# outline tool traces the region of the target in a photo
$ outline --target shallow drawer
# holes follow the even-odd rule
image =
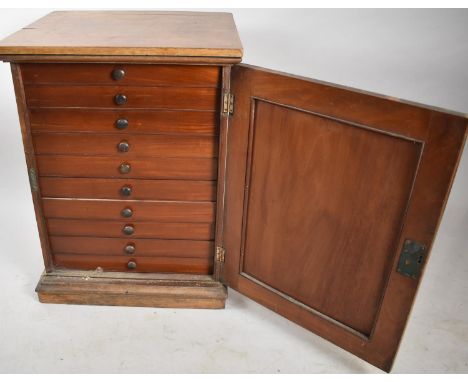
[[[164,222],[199,222],[212,223],[215,219],[215,203],[211,202],[174,202],[152,201],[129,201],[95,200],[65,199],[43,198],[42,201],[45,218],[97,219],[106,220],[118,220],[126,222],[130,222],[142,220]],[[129,208],[132,210],[132,216],[127,218],[122,216],[123,210]]]
[[[82,255],[56,254],[53,256],[55,265],[59,268],[64,268],[86,270],[94,270],[99,267],[104,271],[125,271],[140,272],[163,273],[178,273],[201,274],[212,274],[213,270],[213,258],[178,258],[156,257],[139,257],[95,255]],[[129,270],[129,262],[133,262],[136,267]]]
[[[203,135],[217,135],[219,115],[215,112],[209,111],[135,110],[116,110],[53,108],[30,108],[29,113],[31,128],[32,132],[104,132],[109,132],[123,134],[161,133]]]
[[[114,108],[118,105],[122,108],[145,108],[168,109],[193,109],[213,111],[217,110],[219,105],[219,92],[217,88],[181,87],[138,87],[130,86],[126,87],[110,86],[63,86],[41,85],[25,85],[26,100],[29,107],[74,107],[97,108]],[[119,96],[125,97],[125,102],[119,105],[115,98]]]
[[[36,154],[89,155],[118,155],[123,160],[128,158],[141,157],[175,157],[198,158],[213,158],[218,156],[218,141],[216,137],[212,136],[149,135],[138,135],[98,134],[48,133],[37,133],[32,135]]]
[[[128,256],[178,257],[181,258],[208,258],[213,257],[213,241],[176,240],[112,238],[81,237],[65,236],[49,236],[51,248],[53,253],[62,254],[84,254],[117,256],[121,255]]]
[[[125,160],[118,156],[105,157],[79,156],[37,155],[36,159],[40,176],[78,177],[99,178],[115,178],[162,179],[212,180],[217,178],[217,159],[187,158],[142,158]],[[122,165],[130,164],[130,171],[127,173],[122,173]]]
[[[25,84],[93,84],[114,85],[171,86],[193,86],[216,87],[220,85],[221,75],[221,67],[213,66],[165,65],[166,64],[154,65],[123,64],[119,65],[111,64],[21,64],[22,79]]]
[[[185,201],[212,201],[216,200],[216,181],[165,180],[112,179],[72,178],[40,177],[39,181],[42,197],[69,198],[106,199],[139,200],[162,200]]]
[[[118,221],[110,221],[70,219],[57,219],[51,218],[47,220],[47,226],[49,234],[53,236],[92,236],[97,237],[140,238],[174,239],[187,240],[214,240],[214,223],[181,223],[136,221],[129,223]],[[124,231],[129,225],[133,229],[130,231]]]

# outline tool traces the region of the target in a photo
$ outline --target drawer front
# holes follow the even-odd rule
[[[159,65],[149,65],[127,64],[118,65],[110,64],[22,64],[23,83],[28,84],[60,84],[75,85],[79,84],[104,85],[159,86],[183,86],[206,87],[219,87],[221,76],[220,67],[214,66]]]
[[[202,135],[218,135],[219,114],[213,111],[155,110],[135,110],[127,109],[123,110],[115,109],[107,110],[95,109],[47,108],[30,108],[29,113],[32,132],[86,132],[128,134],[179,134]]]
[[[126,160],[119,156],[106,157],[76,156],[38,155],[36,159],[40,176],[77,177],[100,178],[119,178],[126,179],[130,178],[145,179],[176,179],[199,180],[216,180],[217,176],[217,160],[206,158],[136,158]],[[127,173],[122,173],[121,166],[126,164],[130,164],[130,171]]]
[[[215,203],[211,202],[176,202],[154,201],[127,201],[72,199],[65,199],[43,198],[42,201],[45,218],[89,219],[117,220],[129,223],[142,220],[164,222],[194,222],[213,223],[215,216]],[[131,217],[124,217],[122,211],[126,209],[131,209],[132,213]]]
[[[145,239],[149,238],[166,239],[193,240],[214,240],[214,223],[179,223],[163,222],[141,221],[134,221],[130,223],[120,221],[104,220],[63,219],[49,218],[47,224],[49,234],[53,236],[84,236],[105,237],[128,238],[141,238]],[[130,231],[125,231],[129,225],[133,229]]]
[[[175,240],[149,239],[104,238],[88,237],[58,236],[50,236],[50,241],[53,253],[58,254],[69,254],[123,256],[148,256],[159,257],[182,258],[203,258],[207,259],[212,256],[213,250],[213,241]]]
[[[42,207],[54,264],[58,267],[91,270],[98,268],[109,271],[160,272],[207,274],[213,273],[221,90],[221,67],[212,66],[109,64],[20,64],[36,161]]]
[[[161,200],[184,201],[216,201],[216,181],[165,180],[109,179],[39,177],[39,181],[42,197],[63,198],[107,199],[136,200]]]
[[[141,87],[129,86],[125,87],[113,86],[64,86],[42,85],[25,85],[25,93],[28,107],[73,107],[96,108],[114,108],[118,106],[122,108],[144,108],[167,109],[191,109],[213,111],[218,110],[220,93],[218,88],[183,87]],[[124,96],[126,101],[121,104],[115,99],[119,96]]]
[[[93,270],[100,268],[105,271],[131,271],[135,272],[168,273],[208,274],[212,274],[213,270],[213,256],[210,258],[179,258],[157,257],[137,257],[94,255],[84,255],[56,254],[54,257],[56,266],[60,268],[65,268],[85,270]],[[130,263],[134,264],[136,268],[129,268]]]
[[[33,137],[34,146],[37,154],[85,155],[91,156],[94,155],[117,155],[123,159],[139,157],[174,157],[197,158],[215,158],[218,154],[218,147],[216,137],[211,136],[185,136],[163,135],[141,135],[95,134],[35,133]]]

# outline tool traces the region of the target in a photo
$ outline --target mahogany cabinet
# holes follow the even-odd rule
[[[54,12],[0,42],[0,58],[11,64],[26,158],[45,266],[37,291],[41,302],[166,307],[223,308],[228,286],[388,372],[391,368],[445,204],[466,137],[467,119],[463,115],[313,80],[240,64],[243,50],[230,13],[149,12],[92,12]]]

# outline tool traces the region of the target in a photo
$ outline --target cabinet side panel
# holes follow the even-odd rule
[[[31,182],[31,177],[38,177],[38,172],[35,157],[34,147],[32,141],[29,118],[26,102],[20,64],[11,63],[11,69],[15,92],[24,150],[28,172]],[[40,239],[43,257],[46,271],[53,271],[53,265],[48,237],[47,229],[43,213],[39,184],[31,184],[32,196]]]

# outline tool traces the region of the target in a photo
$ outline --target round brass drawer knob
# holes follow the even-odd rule
[[[130,196],[132,192],[132,187],[129,185],[124,185],[126,186],[121,187],[120,193],[124,196]]]
[[[126,174],[130,173],[131,169],[131,165],[127,163],[124,163],[119,166],[119,170],[121,174]]]
[[[126,141],[121,141],[117,146],[119,152],[128,152],[130,147],[129,143]]]
[[[129,261],[127,264],[127,268],[130,269],[136,269],[137,265],[135,261]]]
[[[121,118],[116,120],[115,124],[118,129],[124,129],[128,127],[129,123],[127,119]]]
[[[119,68],[120,69],[114,69],[112,72],[112,78],[117,81],[123,79],[125,76],[125,72],[124,70]]]
[[[131,217],[133,214],[133,212],[131,208],[124,208],[121,212],[121,216],[127,218]]]
[[[114,98],[114,102],[118,105],[122,105],[126,103],[127,101],[127,97],[125,95],[121,94],[117,94]]]
[[[127,244],[125,248],[125,253],[128,254],[134,254],[136,249],[135,250],[135,246],[132,244]]]
[[[129,225],[125,225],[122,231],[123,231],[123,233],[127,235],[131,235],[133,234],[135,230],[133,226]]]

